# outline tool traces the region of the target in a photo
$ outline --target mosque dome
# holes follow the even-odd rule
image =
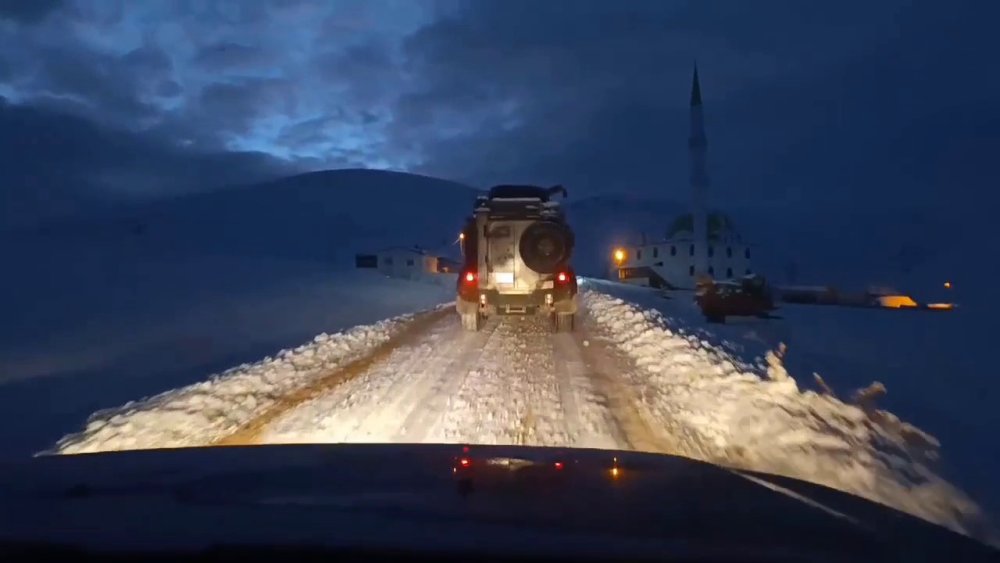
[[[730,241],[740,241],[741,237],[729,216],[720,212],[713,212],[708,214],[708,240],[713,241],[725,240]],[[666,235],[668,239],[693,237],[693,219],[691,213],[685,213],[676,217],[668,229]]]

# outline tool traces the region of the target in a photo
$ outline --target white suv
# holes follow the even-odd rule
[[[496,314],[507,315],[544,315],[550,318],[554,331],[568,331],[573,329],[577,310],[577,281],[570,263],[574,242],[573,234],[558,203],[551,200],[553,195],[567,193],[564,187],[543,188],[534,186],[503,185],[492,188],[488,195],[477,200],[473,216],[467,222],[462,234],[464,265],[458,281],[456,307],[467,330],[478,330],[486,317]]]

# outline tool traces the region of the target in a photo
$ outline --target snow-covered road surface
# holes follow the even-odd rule
[[[386,361],[276,421],[257,440],[262,443],[308,442],[364,442],[521,444],[578,447],[613,448],[626,447],[607,408],[595,394],[579,356],[574,357],[576,343],[571,334],[550,335],[544,322],[530,318],[491,319],[482,332],[470,333],[463,330],[456,316],[451,316],[434,326],[421,340],[396,349]]]
[[[413,318],[394,319],[329,336],[259,363],[237,368],[205,382],[94,415],[84,431],[63,438],[54,449],[60,453],[227,443],[313,443],[366,442],[512,444],[642,450],[680,455],[733,467],[804,479],[859,495],[984,539],[990,534],[976,504],[935,472],[938,441],[887,412],[844,403],[835,397],[801,389],[773,353],[759,366],[746,365],[701,338],[675,331],[660,314],[604,293],[597,284],[581,285],[582,321],[576,334],[551,334],[543,321],[526,318],[491,319],[480,333],[465,332],[454,314],[437,314],[418,330],[402,337]]]

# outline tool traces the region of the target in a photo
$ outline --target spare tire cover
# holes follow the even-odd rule
[[[572,233],[565,224],[548,221],[539,221],[528,226],[521,235],[518,246],[519,252],[522,260],[527,267],[539,273],[546,274],[553,274],[558,267],[569,259],[573,243]]]

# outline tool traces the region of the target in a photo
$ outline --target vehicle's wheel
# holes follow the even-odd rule
[[[480,330],[482,324],[483,316],[477,312],[461,314],[462,324],[464,329],[470,331],[476,331]]]
[[[565,313],[558,314],[554,313],[552,316],[552,327],[554,332],[572,332],[575,327],[575,314]]]

